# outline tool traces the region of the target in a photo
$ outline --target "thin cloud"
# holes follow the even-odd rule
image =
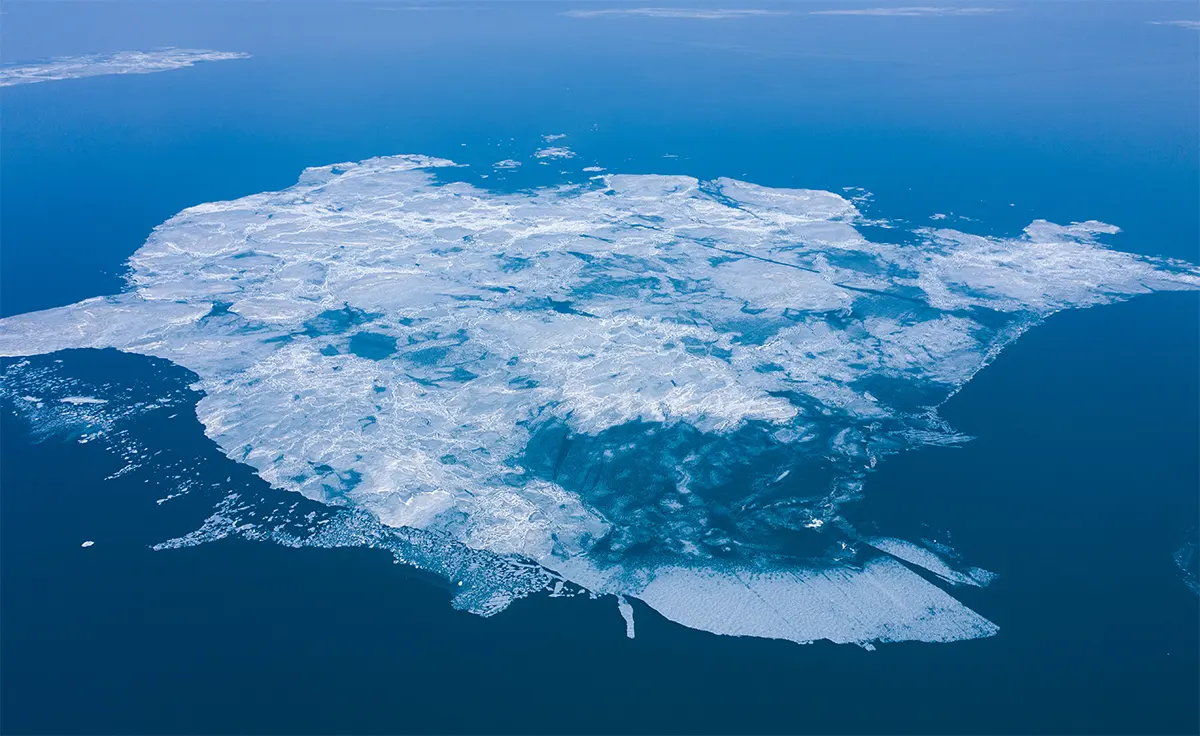
[[[566,11],[563,15],[579,18],[606,17],[629,17],[672,18],[714,20],[747,17],[779,15],[786,15],[786,12],[757,9],[709,9],[687,8],[620,8],[616,9],[580,10]]]
[[[1200,21],[1192,20],[1171,20],[1167,21],[1148,21],[1149,24],[1156,25],[1165,25],[1200,31]]]
[[[919,17],[976,16],[1004,12],[1003,8],[977,7],[949,7],[915,6],[907,7],[863,8],[810,11],[811,15],[882,16]]]

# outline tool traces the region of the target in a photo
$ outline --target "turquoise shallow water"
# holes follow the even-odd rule
[[[960,449],[926,449],[886,460],[857,513],[915,529],[949,530],[964,558],[1000,574],[999,582],[963,600],[1002,627],[998,637],[943,646],[902,644],[876,650],[723,638],[675,627],[637,603],[638,638],[630,643],[610,601],[529,599],[488,620],[450,610],[448,588],[368,551],[293,550],[235,541],[157,554],[146,546],[193,529],[215,499],[199,491],[161,506],[141,476],[103,480],[123,463],[92,445],[36,436],[6,411],[3,430],[3,724],[5,731],[678,731],[1194,732],[1197,727],[1197,598],[1182,583],[1170,555],[1197,532],[1197,298],[1182,293],[1056,316],[1020,340],[944,408],[949,421],[977,439]],[[3,60],[168,45],[248,51],[255,57],[140,77],[99,77],[3,90],[0,310],[9,315],[120,290],[122,263],[154,227],[185,206],[288,186],[305,166],[407,151],[448,157],[485,172],[500,158],[527,159],[519,172],[492,175],[483,183],[507,189],[585,179],[588,164],[625,172],[732,176],[768,185],[871,191],[867,213],[922,224],[935,212],[971,217],[954,225],[971,232],[1014,234],[1036,217],[1059,221],[1094,218],[1122,226],[1121,249],[1198,260],[1197,42],[1194,30],[1144,23],[1186,14],[1187,4],[1019,6],[987,18],[758,17],[718,20],[562,17],[551,4],[477,5],[455,10],[380,10],[366,4],[305,4],[284,15],[276,4],[8,4]],[[211,483],[269,493],[246,469],[222,457],[191,418],[178,422],[142,419],[130,429]],[[153,395],[175,395],[188,418],[187,375],[144,359],[82,352],[65,355],[60,369]],[[527,160],[546,134],[561,133],[579,157],[546,167]],[[75,697],[64,707],[64,677]]]

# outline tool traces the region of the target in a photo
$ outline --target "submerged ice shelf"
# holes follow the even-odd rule
[[[291,189],[189,208],[160,226],[132,259],[127,292],[0,321],[0,355],[31,355],[71,348],[109,348],[167,359],[196,373],[203,394],[196,411],[211,440],[274,486],[353,513],[354,524],[405,530],[405,560],[450,575],[447,555],[481,555],[513,565],[514,575],[491,574],[473,609],[487,614],[543,583],[564,580],[598,594],[615,594],[634,631],[626,598],[638,598],[675,622],[708,631],[807,642],[946,641],[990,635],[997,628],[939,587],[986,584],[990,576],[926,546],[857,531],[842,515],[881,456],[918,446],[962,442],[935,409],[1024,331],[1057,310],[1112,302],[1147,291],[1200,288],[1200,273],[1191,265],[1116,252],[1096,241],[1116,228],[1102,223],[1032,223],[1019,238],[986,238],[947,229],[920,230],[903,244],[869,242],[854,226],[862,219],[852,202],[830,192],[768,188],[730,179],[605,175],[581,184],[504,195],[436,178],[449,160],[396,156],[308,169]],[[330,527],[287,539],[290,545],[340,539]],[[225,509],[210,528],[233,530]],[[343,543],[379,536],[354,530]]]

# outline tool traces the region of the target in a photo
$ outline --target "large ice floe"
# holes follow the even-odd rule
[[[53,58],[48,61],[4,66],[0,66],[0,87],[106,75],[133,74],[148,74],[188,67],[200,62],[250,58],[246,53],[191,49],[165,48],[148,51],[128,51]]]
[[[992,635],[996,627],[945,591],[988,583],[990,573],[961,565],[951,550],[857,530],[842,514],[882,456],[918,446],[961,442],[935,409],[1024,331],[1057,310],[1103,304],[1151,291],[1200,288],[1200,272],[1188,264],[1116,252],[1096,241],[1117,228],[1095,221],[1062,226],[1036,220],[1017,238],[980,237],[942,228],[907,233],[899,243],[872,242],[855,227],[865,221],[852,203],[830,192],[770,188],[730,179],[703,181],[681,176],[608,175],[577,185],[512,193],[486,191],[437,176],[451,161],[397,156],[309,169],[292,188],[188,208],[159,227],[131,258],[127,292],[0,321],[0,355],[25,356],[73,348],[109,348],[171,360],[199,375],[197,413],[210,439],[277,489],[293,491],[345,512],[342,523],[278,533],[235,519],[240,500],[227,499],[202,530],[169,546],[237,533],[296,544],[374,543],[395,531],[405,560],[454,578],[486,567],[463,592],[465,608],[489,614],[534,589],[566,586],[616,596],[632,630],[633,597],[680,624],[713,632],[810,642],[950,641]]]

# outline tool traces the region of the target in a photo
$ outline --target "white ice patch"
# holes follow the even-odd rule
[[[632,606],[623,595],[618,595],[617,598],[619,611],[626,624],[626,637],[630,639],[635,639],[635,629],[634,614]]]
[[[94,397],[82,396],[70,396],[59,399],[60,402],[76,405],[95,404],[106,404],[107,400]]]
[[[806,644],[823,638],[837,643],[858,643],[906,641],[946,642],[990,636],[999,628],[895,561],[876,558],[857,569],[849,567],[786,569],[768,572],[731,569],[663,568],[655,571],[653,579],[635,595],[671,620],[690,627],[722,634],[778,638]]]
[[[131,259],[127,292],[0,321],[0,356],[32,355],[68,348],[111,348],[172,360],[199,376],[197,414],[211,440],[274,486],[359,513],[354,531],[318,544],[374,540],[363,520],[407,533],[404,559],[452,578],[463,570],[447,556],[481,554],[539,565],[520,585],[563,579],[596,593],[639,598],[674,621],[711,632],[806,641],[946,641],[992,634],[996,627],[903,563],[916,565],[951,583],[982,584],[984,572],[958,569],[929,549],[879,534],[864,540],[840,511],[862,495],[865,480],[881,457],[920,445],[963,442],[935,409],[1017,337],[1053,311],[1112,302],[1150,291],[1200,288],[1200,274],[1188,264],[1115,252],[1096,241],[1116,228],[1094,221],[1061,226],[1037,220],[1018,238],[980,237],[949,229],[924,230],[904,245],[869,241],[855,228],[861,219],[853,202],[830,192],[769,188],[729,179],[612,175],[579,185],[503,194],[435,179],[436,170],[453,162],[417,156],[396,156],[308,169],[291,189],[195,206],[161,224]],[[183,544],[254,529],[224,512]],[[517,593],[496,585],[471,601],[470,610],[493,614]],[[289,544],[310,543],[299,531],[283,538]]]
[[[894,557],[926,570],[952,584],[980,587],[991,581],[992,574],[985,570],[970,569],[966,572],[961,572],[952,568],[944,559],[934,552],[911,542],[894,538],[872,537],[861,540],[867,544]]]
[[[539,159],[562,159],[573,158],[577,154],[569,148],[564,146],[550,146],[537,150],[534,155]]]
[[[200,62],[250,58],[247,53],[188,49],[166,48],[150,51],[128,51],[67,57],[58,57],[44,62],[0,67],[0,87],[105,75],[128,74],[146,74],[188,67]]]

